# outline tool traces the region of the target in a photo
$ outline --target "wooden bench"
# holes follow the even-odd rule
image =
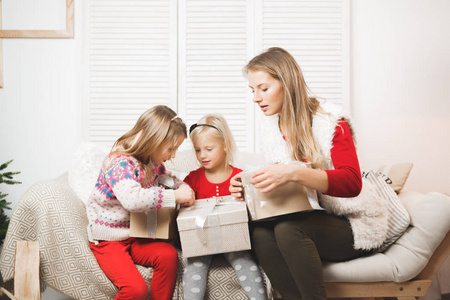
[[[0,297],[4,294],[12,300],[40,300],[39,267],[39,243],[36,241],[16,241],[16,252],[14,276],[14,295],[13,295],[3,287],[3,279],[0,272]]]

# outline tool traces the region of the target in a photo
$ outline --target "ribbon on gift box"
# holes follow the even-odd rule
[[[151,210],[147,212],[146,211],[147,219],[147,237],[154,238],[156,238],[157,220],[157,210]]]
[[[252,219],[256,219],[255,203],[258,201],[260,207],[264,207],[267,203],[267,201],[259,201],[256,196],[254,191],[255,187],[250,183],[251,177],[253,172],[243,172],[242,180],[243,188],[246,192],[245,196],[245,200],[248,205],[248,209],[252,218]],[[305,186],[306,190],[308,199],[310,204],[313,209],[322,210],[324,209],[320,206],[316,200],[317,199],[317,195],[316,191],[310,188],[306,187]],[[298,161],[291,161],[284,164],[295,164],[300,165],[306,167],[311,167],[310,163],[306,163]]]
[[[206,244],[208,240],[204,233],[204,228],[207,218],[209,225],[209,234],[210,246],[214,248],[213,251],[219,253],[221,252],[221,238],[220,219],[218,213],[213,213],[216,206],[229,205],[235,204],[237,201],[234,197],[230,196],[222,196],[196,200],[195,208],[199,211],[195,219],[195,224],[196,232],[200,240],[204,244]]]
[[[146,232],[146,237],[152,238],[156,238],[157,224],[158,224],[157,220],[158,216],[158,210],[151,210],[146,212],[146,220],[147,218],[146,227],[147,231]],[[180,203],[176,205],[176,210],[178,211],[180,207]]]
[[[157,210],[151,210],[146,212],[147,220],[147,237],[154,238],[156,238],[157,222]],[[174,183],[173,179],[169,176],[165,175],[159,175],[156,179],[154,183],[154,186],[158,186],[162,189],[166,188],[173,187]]]
[[[247,192],[245,196],[245,201],[247,202],[247,206],[251,216],[252,216],[252,219],[256,219],[255,204],[255,194],[252,192]],[[246,191],[253,191],[250,181],[251,179],[252,172],[243,172],[242,180],[243,188]],[[263,202],[260,202],[261,207],[264,205]]]

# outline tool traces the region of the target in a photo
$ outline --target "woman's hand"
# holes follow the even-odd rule
[[[257,188],[261,189],[261,192],[265,193],[270,191],[289,182],[295,182],[299,184],[313,189],[323,193],[327,191],[328,187],[328,176],[326,172],[322,170],[318,170],[295,164],[277,164],[264,167],[252,173],[252,178],[250,182],[252,184]]]
[[[230,185],[229,190],[232,196],[236,198],[237,200],[242,201],[244,200],[242,193],[242,182],[241,177],[242,179],[242,173],[238,173],[230,179]]]
[[[175,193],[175,202],[180,204],[183,206],[191,206],[195,201],[195,194],[194,192],[188,185],[184,184],[174,191]]]
[[[293,181],[295,172],[297,171],[297,166],[288,164],[277,164],[264,167],[252,173],[252,178],[250,182],[252,184],[257,188],[261,189],[261,192],[265,193],[271,191],[277,187],[285,184],[290,181]]]

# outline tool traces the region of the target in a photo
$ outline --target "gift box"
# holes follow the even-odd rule
[[[176,218],[178,210],[175,208],[160,208],[162,209],[148,211],[147,213],[141,212],[131,212],[130,217],[130,237],[150,238],[161,239],[173,239],[177,237],[177,233]]]
[[[289,182],[281,186],[277,187],[271,191],[263,194],[260,190],[250,183],[252,172],[242,172],[243,195],[249,211],[251,220],[261,220],[273,217],[297,212],[313,210],[323,210],[323,208],[319,205],[316,191],[300,185],[294,182]]]
[[[177,219],[178,228],[183,255],[185,257],[201,256],[220,253],[232,252],[251,249],[248,225],[248,217],[246,205],[244,201],[237,201],[233,196],[225,196],[196,200],[195,204],[189,207],[182,207],[179,212]]]

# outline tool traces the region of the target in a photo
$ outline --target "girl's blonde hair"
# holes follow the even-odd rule
[[[173,110],[164,105],[159,105],[151,108],[144,112],[139,118],[133,128],[118,139],[114,144],[111,153],[116,154],[123,154],[132,156],[137,159],[144,170],[146,174],[146,178],[151,178],[151,170],[153,166],[150,166],[150,157],[156,150],[160,146],[165,143],[175,146],[181,137],[184,139],[187,138],[187,133],[186,126]]]
[[[280,113],[280,127],[287,139],[291,152],[292,158],[299,161],[303,161],[305,159],[315,167],[321,167],[324,160],[317,143],[314,138],[312,131],[312,119],[314,114],[318,111],[323,112],[316,97],[310,96],[312,94],[305,81],[300,67],[292,55],[282,48],[272,47],[255,57],[244,67],[243,71],[245,77],[249,71],[261,71],[265,72],[282,83],[284,94],[282,109]]]
[[[192,129],[190,133],[190,140],[194,143],[198,136],[202,134],[210,134],[218,139],[222,142],[226,149],[226,155],[225,162],[226,166],[234,162],[236,147],[235,142],[231,131],[228,125],[226,119],[222,115],[218,114],[207,114],[201,118],[198,122],[191,127]],[[205,125],[211,125],[209,126],[203,126]]]

